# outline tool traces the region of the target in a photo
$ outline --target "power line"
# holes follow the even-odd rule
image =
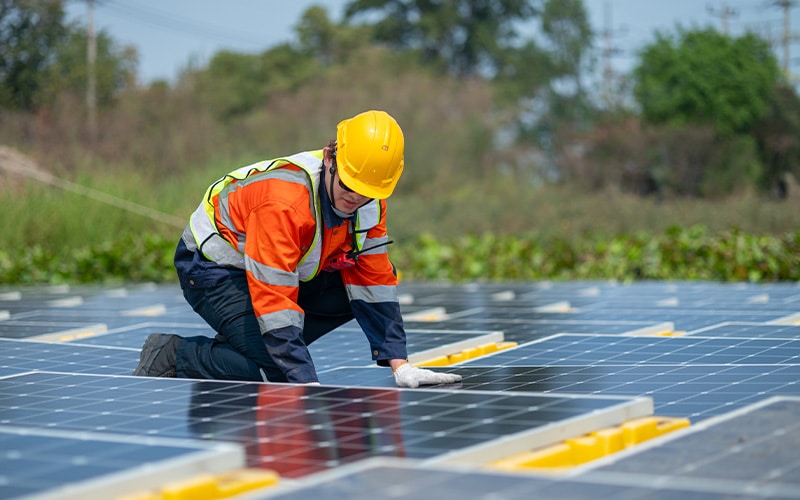
[[[604,60],[603,71],[603,97],[608,107],[611,107],[614,101],[612,92],[613,82],[615,77],[612,64],[612,57],[621,52],[619,48],[615,47],[613,42],[613,38],[617,32],[625,32],[624,28],[620,30],[615,30],[613,26],[612,7],[610,2],[604,3],[604,28],[601,32],[604,42],[602,54]]]
[[[189,18],[177,15],[172,12],[116,0],[111,0],[103,6],[107,8],[109,14],[128,21],[134,20],[138,22],[166,30],[170,32],[180,33],[195,38],[226,43],[248,44],[257,47],[263,47],[266,41],[258,35],[250,33],[244,33],[239,30],[233,31],[216,25],[201,23]]]
[[[91,188],[62,179],[39,169],[34,165],[22,159],[10,149],[0,146],[0,169],[69,191],[124,210],[133,213],[146,217],[158,222],[181,228],[185,227],[186,221],[180,218],[128,200]],[[5,159],[10,161],[3,161]]]
[[[712,6],[707,6],[707,11],[711,14],[720,16],[722,25],[722,33],[727,37],[729,33],[729,22],[730,18],[739,15],[737,10],[727,6],[724,2],[721,9],[717,9]]]
[[[790,46],[792,42],[797,40],[799,37],[791,32],[790,21],[790,10],[797,5],[797,0],[772,0],[769,6],[781,8],[783,12],[783,32],[781,38],[781,43],[783,50],[783,63],[782,65],[784,73],[788,78],[789,74],[789,67],[791,59],[790,52]]]

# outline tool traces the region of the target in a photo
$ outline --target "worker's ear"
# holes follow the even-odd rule
[[[329,147],[325,147],[323,151],[324,157],[325,160],[330,162],[330,166],[327,171],[331,174],[335,174],[335,166],[333,153],[333,149]]]

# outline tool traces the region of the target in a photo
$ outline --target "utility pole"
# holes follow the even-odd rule
[[[729,34],[729,19],[734,16],[738,16],[738,12],[734,9],[729,7],[724,2],[722,8],[718,10],[711,6],[707,6],[708,12],[713,15],[719,15],[721,19],[722,25],[722,31],[723,35],[727,37]]]
[[[604,7],[604,21],[605,27],[601,33],[603,38],[603,48],[602,53],[604,62],[603,67],[603,97],[607,108],[611,108],[615,101],[613,93],[613,88],[615,76],[612,64],[612,56],[620,50],[614,47],[613,42],[614,31],[613,29],[612,10],[610,2],[605,2]]]
[[[783,50],[783,60],[782,67],[785,77],[789,79],[789,68],[791,59],[790,54],[790,44],[798,38],[791,33],[790,22],[790,10],[797,4],[797,0],[772,0],[771,6],[778,7],[783,10],[783,33],[781,38],[781,42]]]
[[[96,121],[96,64],[96,40],[94,24],[94,0],[87,0],[87,88],[86,99],[88,122],[88,129],[90,137],[90,141],[94,143],[96,139],[97,126]]]

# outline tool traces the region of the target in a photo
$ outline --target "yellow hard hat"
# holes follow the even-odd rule
[[[369,110],[339,123],[337,127],[337,151],[336,155],[338,172],[343,183],[357,193],[368,198],[385,199],[391,195],[402,173],[404,165],[404,139],[402,131],[395,119],[383,111]]]

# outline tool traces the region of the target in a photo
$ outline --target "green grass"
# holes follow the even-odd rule
[[[749,194],[715,201],[678,199],[659,202],[617,193],[588,194],[558,186],[534,189],[500,184],[472,184],[462,181],[457,187],[423,195],[401,194],[390,200],[389,231],[396,243],[389,252],[407,279],[623,279],[800,280],[800,207],[796,198],[777,203]],[[142,204],[176,217],[178,223],[164,223],[81,195],[31,181],[0,189],[0,204],[6,209],[0,225],[4,237],[0,249],[0,283],[120,281],[173,281],[172,252],[182,229],[182,223],[194,209],[207,185],[229,167],[211,166],[187,178],[165,178],[158,183],[129,171],[112,176],[78,176],[74,181],[97,191]]]
[[[735,229],[758,235],[778,235],[800,229],[800,196],[779,202],[747,194],[722,200],[673,199],[661,202],[618,193],[583,193],[560,186],[529,188],[466,183],[462,181],[448,190],[442,186],[438,191],[409,194],[401,192],[389,201],[389,230],[398,247],[407,245],[423,232],[442,240],[450,240],[465,235],[493,234],[498,235],[533,234],[550,239],[608,238],[642,231],[661,233],[671,226],[685,227],[701,225],[712,231]],[[215,166],[200,170],[194,175],[153,181],[124,171],[111,176],[79,176],[74,182],[122,200],[134,202],[173,216],[177,221],[162,222],[76,193],[29,181],[16,189],[0,189],[0,203],[5,208],[0,227],[4,237],[0,249],[9,252],[19,252],[36,245],[51,253],[116,240],[123,236],[150,234],[177,240],[185,220],[195,208],[208,184],[225,172],[229,166]]]

